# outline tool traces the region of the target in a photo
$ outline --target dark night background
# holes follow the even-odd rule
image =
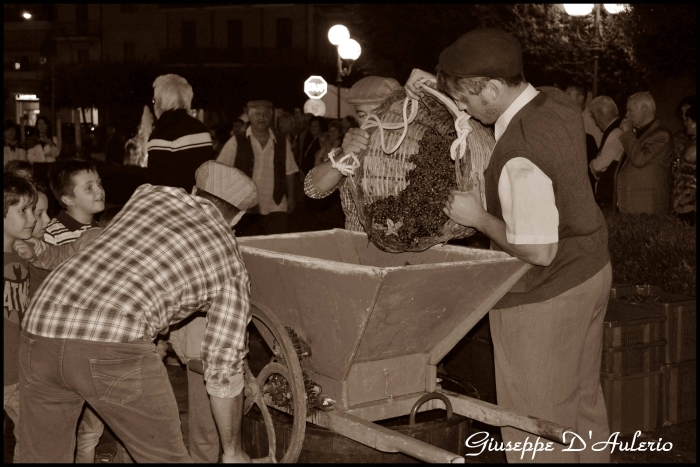
[[[353,72],[342,82],[347,88],[357,80],[370,74],[394,77],[403,83],[414,67],[433,71],[440,51],[462,34],[476,27],[487,26],[501,27],[519,38],[523,46],[526,79],[536,85],[553,85],[562,87],[578,82],[591,89],[593,69],[590,41],[593,31],[593,15],[573,18],[567,15],[559,4],[320,4],[314,6],[318,16],[345,24],[362,47],[362,55],[354,65]],[[304,60],[268,61],[266,66],[242,67],[211,66],[211,62],[226,63],[226,57],[213,51],[197,51],[189,57],[187,67],[170,65],[165,55],[159,61],[128,63],[104,60],[81,63],[57,63],[55,79],[56,107],[77,107],[122,108],[118,112],[133,114],[130,119],[138,120],[141,106],[151,101],[153,79],[158,75],[171,72],[183,75],[195,89],[193,107],[207,109],[213,112],[242,107],[247,100],[265,96],[287,110],[301,106],[306,99],[302,83],[310,74],[321,74],[330,83],[335,82],[336,66],[334,54],[328,52],[327,30],[320,26],[314,31],[319,51]],[[696,79],[696,4],[635,4],[626,12],[613,16],[603,11],[601,18],[605,46],[599,60],[598,94],[610,95],[622,109],[627,96],[671,78]],[[5,5],[5,22],[18,17],[22,10],[32,6],[36,19],[52,20],[56,13],[53,5]],[[55,33],[49,33],[41,51],[50,58],[56,51]],[[41,99],[49,99],[51,84],[47,72],[42,80]],[[192,8],[211,6],[202,4]]]

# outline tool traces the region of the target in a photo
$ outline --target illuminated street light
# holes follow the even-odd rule
[[[29,12],[25,12],[23,13],[22,14],[23,18],[28,20],[32,18],[32,16]]]
[[[328,33],[329,41],[336,47],[337,55],[337,69],[338,71],[336,79],[338,98],[337,118],[341,119],[341,92],[342,78],[351,72],[353,62],[359,58],[361,51],[361,47],[358,42],[350,38],[350,32],[344,25],[336,25],[331,27]],[[343,61],[347,62],[347,69],[343,65]]]
[[[341,25],[336,25],[331,27],[328,33],[328,39],[332,45],[337,46],[344,41],[350,39],[350,32],[345,26]]]
[[[593,12],[594,14],[594,29],[593,36],[591,40],[591,49],[594,61],[592,95],[594,99],[597,95],[597,86],[598,64],[599,55],[603,51],[604,45],[602,34],[602,26],[600,21],[601,9],[602,5],[608,14],[616,14],[627,10],[629,5],[623,4],[563,4],[564,10],[571,16],[585,16]]]
[[[593,11],[594,5],[592,4],[563,4],[564,8],[567,14],[571,16],[585,16],[589,14]]]
[[[625,11],[629,8],[627,4],[603,4],[605,10],[610,14],[617,14]]]
[[[352,39],[348,39],[338,44],[338,52],[341,58],[347,60],[355,60],[360,57],[361,52],[361,48],[360,44],[356,41]]]

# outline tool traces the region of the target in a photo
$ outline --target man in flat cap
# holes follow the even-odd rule
[[[223,147],[217,159],[221,163],[238,169],[253,179],[259,189],[259,204],[257,209],[244,218],[239,226],[240,235],[280,234],[288,232],[288,215],[294,211],[295,205],[294,192],[298,168],[289,142],[284,138],[277,138],[271,128],[273,104],[265,100],[255,100],[247,103],[247,113],[251,124],[244,134],[233,136]]]
[[[610,462],[609,450],[594,452],[590,447],[597,441],[607,440],[609,433],[604,399],[599,380],[604,319],[612,277],[604,218],[594,199],[588,180],[584,129],[580,113],[560,90],[553,88],[536,89],[525,81],[520,43],[515,37],[499,29],[483,28],[466,33],[440,53],[437,76],[415,69],[406,84],[407,92],[414,96],[419,92],[418,81],[424,80],[453,97],[459,108],[487,125],[495,125],[496,145],[484,175],[487,210],[482,209],[478,186],[470,192],[452,191],[444,211],[455,223],[476,228],[491,239],[492,248],[502,250],[533,265],[490,312],[490,324],[494,348],[498,405],[570,427],[586,439],[588,447],[580,452],[562,452],[567,446],[556,444],[553,452],[537,452],[535,462]],[[511,428],[502,428],[504,442],[524,442],[530,434]],[[507,452],[508,461],[521,461],[518,452]]]
[[[193,462],[183,441],[177,405],[166,369],[152,342],[157,335],[167,333],[169,328],[198,310],[206,313],[206,325],[201,350],[204,378],[212,412],[221,439],[224,462],[246,462],[250,460],[242,448],[240,432],[243,412],[244,360],[246,353],[246,328],[250,320],[249,278],[231,228],[249,208],[257,204],[257,189],[253,181],[238,170],[210,160],[196,170],[196,187],[191,195],[179,188],[146,184],[139,187],[107,229],[85,249],[61,265],[44,281],[25,314],[20,346],[22,423],[19,428],[21,462],[60,463],[73,461],[77,419],[86,401],[116,434],[137,462]]]
[[[340,193],[341,203],[345,216],[345,229],[355,231],[364,232],[355,203],[347,186],[347,173],[342,173],[343,167],[336,164],[344,155],[353,152],[359,153],[361,147],[357,142],[359,141],[361,145],[366,145],[369,137],[367,132],[359,128],[351,128],[344,137],[342,149],[333,150],[335,163],[326,156],[325,161],[312,169],[306,176],[304,183],[304,190],[307,196],[316,199],[324,198],[331,195],[337,188]],[[394,92],[401,89],[400,83],[394,79],[375,76],[368,76],[356,82],[352,87],[347,98],[347,102],[354,105],[360,126],[365,122],[370,114],[379,107],[384,100]]]
[[[188,190],[193,186],[195,170],[205,161],[214,159],[214,155],[211,136],[207,127],[197,119],[189,115],[193,94],[192,88],[185,78],[174,74],[160,75],[153,83],[154,90],[153,109],[157,120],[149,137],[147,146],[148,158],[147,163],[150,184],[184,188]]]

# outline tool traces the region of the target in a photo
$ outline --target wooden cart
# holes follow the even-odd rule
[[[441,389],[436,380],[436,365],[525,273],[529,265],[502,252],[445,245],[418,252],[394,254],[384,252],[369,243],[365,234],[338,229],[326,231],[239,238],[241,251],[251,278],[252,321],[275,356],[256,375],[246,368],[246,413],[255,404],[259,406],[266,423],[269,451],[267,461],[295,462],[301,451],[307,421],[384,452],[401,452],[427,462],[465,462],[464,458],[371,422],[442,408],[494,426],[511,426],[561,443],[567,427],[502,409],[495,405]],[[293,414],[293,431],[285,452],[280,457],[269,408]]]

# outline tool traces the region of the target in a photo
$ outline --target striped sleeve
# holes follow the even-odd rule
[[[191,134],[183,136],[172,141],[170,141],[163,139],[153,139],[148,142],[147,149],[149,152],[153,150],[158,151],[178,152],[203,147],[211,146],[212,142],[210,134],[207,132],[202,132],[204,133]]]

